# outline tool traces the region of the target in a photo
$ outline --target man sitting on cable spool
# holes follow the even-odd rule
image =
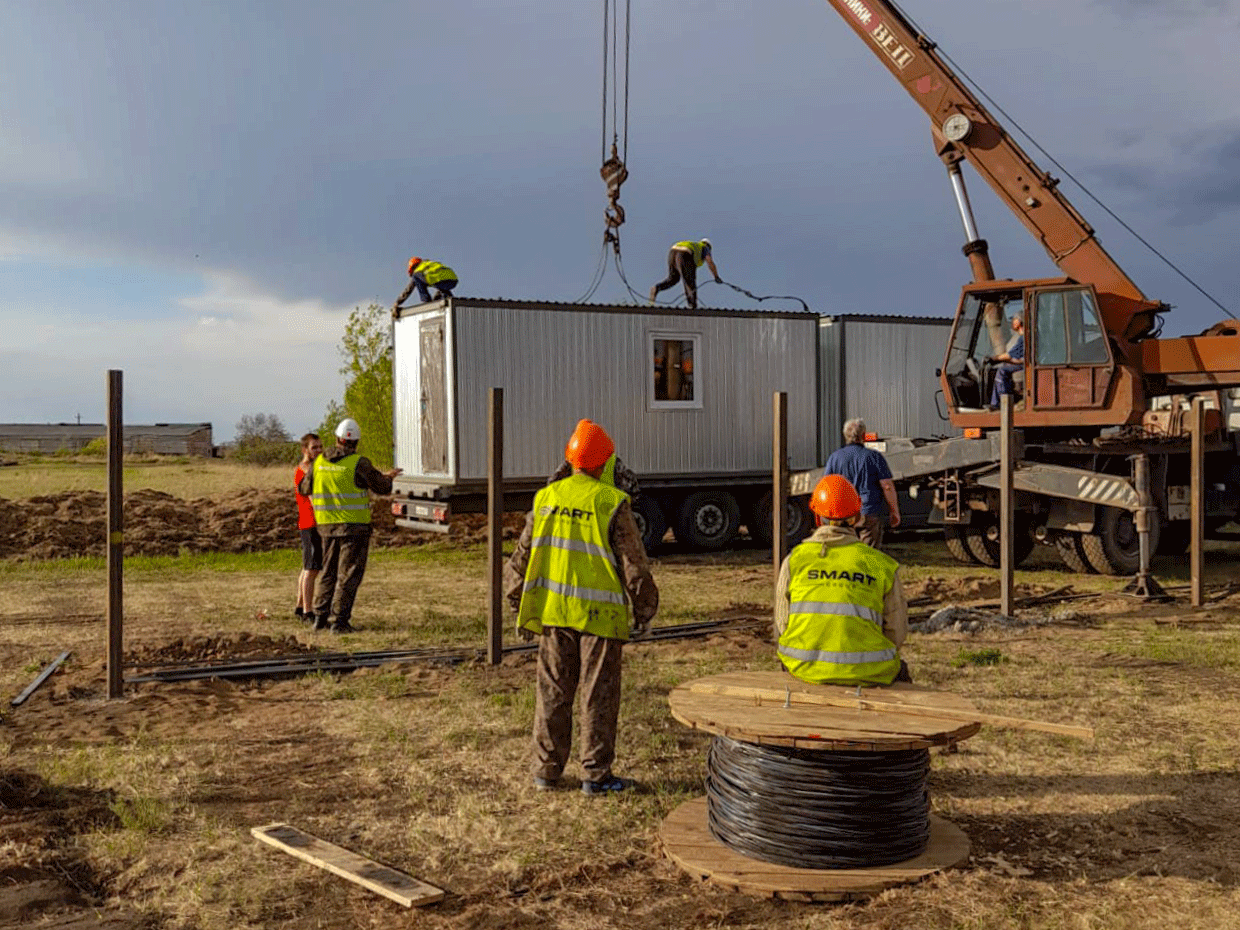
[[[888,685],[894,681],[911,681],[906,664],[899,658],[898,649],[908,634],[907,604],[895,560],[858,540],[854,527],[861,515],[862,502],[854,486],[842,475],[827,475],[816,484],[810,504],[819,524],[814,534],[793,549],[781,566],[774,608],[779,657],[790,674],[807,682],[852,686]]]

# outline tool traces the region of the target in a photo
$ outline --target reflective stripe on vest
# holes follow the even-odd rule
[[[355,453],[334,462],[329,461],[324,455],[315,460],[311,500],[317,524],[369,524],[371,520],[371,510],[368,490],[356,487],[354,477],[357,463],[361,456]]]
[[[452,269],[447,266],[437,262],[424,260],[415,269],[415,274],[421,274],[427,283],[432,285],[450,279],[456,281],[457,277]]]
[[[704,261],[705,245],[699,241],[681,241],[674,244],[673,248],[688,251],[692,254],[696,267],[701,267]]]
[[[619,505],[628,499],[628,495],[587,475],[575,474],[546,486],[535,495],[530,556],[518,616],[518,627],[538,632],[542,625],[572,628],[606,638],[627,639],[629,631],[627,602],[609,539],[610,524]]]
[[[859,542],[823,549],[821,543],[808,541],[797,546],[789,557],[789,622],[779,642],[778,652],[785,667],[797,678],[816,683],[858,684],[889,684],[899,672],[900,663],[895,645],[882,631],[884,598],[892,589],[897,564],[891,558]]]

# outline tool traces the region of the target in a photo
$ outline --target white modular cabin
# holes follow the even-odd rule
[[[811,313],[594,305],[451,297],[398,310],[394,322],[394,411],[395,465],[404,471],[396,481],[398,523],[421,529],[444,523],[453,511],[477,510],[484,501],[488,462],[488,395],[491,388],[504,388],[503,465],[506,498],[515,507],[542,485],[563,461],[564,444],[581,417],[599,422],[614,439],[619,457],[640,477],[644,512],[638,519],[675,527],[679,538],[689,529],[699,545],[727,544],[742,523],[755,523],[763,494],[769,491],[772,460],[773,394],[788,392],[788,456],[792,470],[813,468],[822,461],[819,436],[818,315]]]

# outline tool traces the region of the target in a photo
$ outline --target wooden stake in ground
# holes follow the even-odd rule
[[[285,823],[274,823],[250,829],[254,837],[289,854],[333,873],[408,907],[437,903],[445,898],[444,891],[397,870],[323,840]]]

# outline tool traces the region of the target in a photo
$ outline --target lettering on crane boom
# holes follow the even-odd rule
[[[860,0],[844,0],[844,6],[864,25],[869,27],[873,21],[874,25],[870,32],[870,37],[896,66],[903,71],[914,59],[914,53],[903,45],[892,31],[881,19],[877,19],[869,8]]]

